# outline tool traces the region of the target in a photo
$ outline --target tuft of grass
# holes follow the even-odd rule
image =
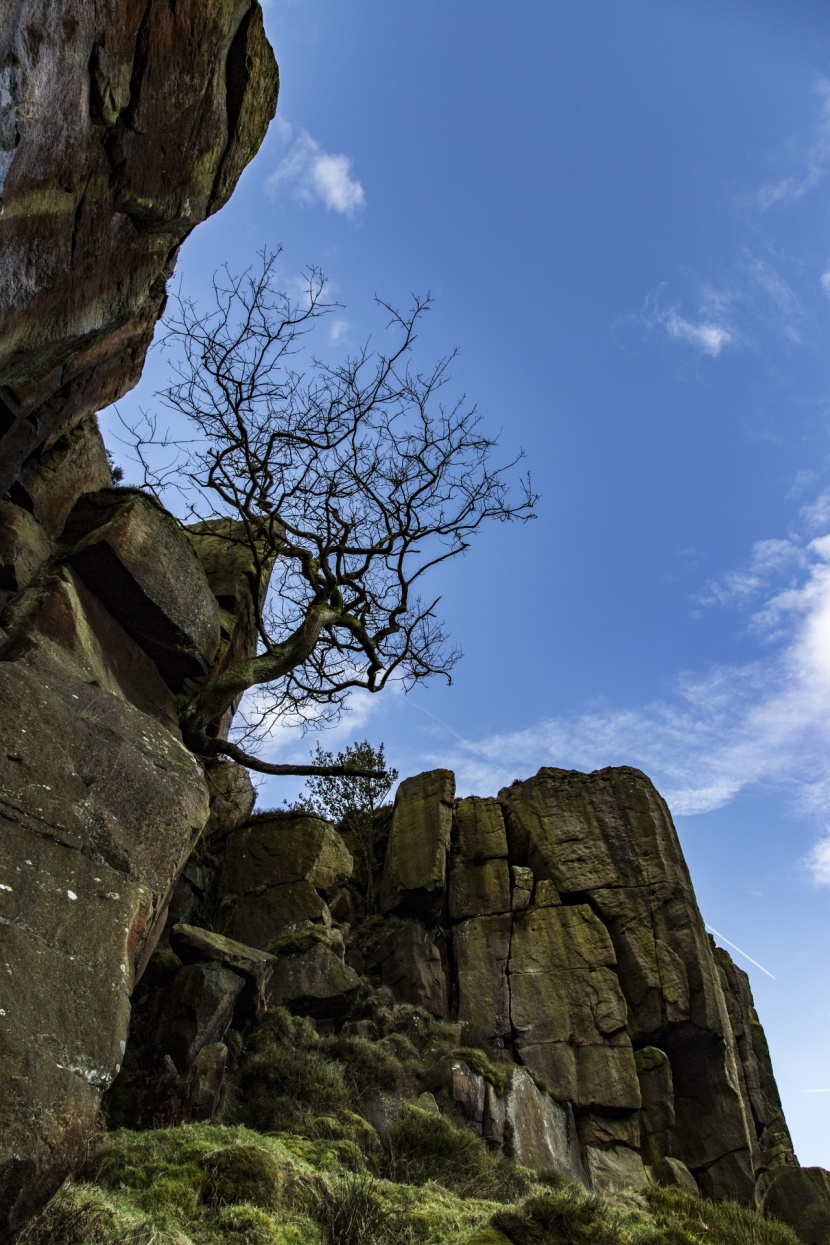
[[[484,1052],[478,1048],[464,1047],[458,1047],[451,1051],[452,1057],[463,1061],[472,1071],[481,1076],[491,1084],[498,1095],[502,1096],[509,1090],[513,1076],[513,1064],[493,1064]]]
[[[81,1192],[65,1184],[44,1209],[29,1222],[17,1238],[18,1245],[106,1245],[111,1241],[115,1224],[115,1216],[98,1191]]]
[[[259,1146],[250,1144],[239,1144],[218,1149],[206,1157],[204,1162],[207,1178],[201,1189],[202,1201],[216,1208],[228,1204],[251,1203],[254,1207],[273,1210],[279,1206],[282,1186],[282,1174],[280,1165],[273,1154]]]
[[[497,1212],[492,1218],[492,1225],[507,1236],[514,1245],[624,1245],[625,1236],[608,1212],[600,1197],[587,1195],[575,1187],[564,1186],[545,1195],[532,1196],[519,1206]]]
[[[394,1245],[407,1239],[405,1220],[395,1216],[381,1194],[379,1182],[366,1172],[348,1175],[321,1190],[318,1214],[323,1232],[323,1238],[327,1245]]]
[[[236,1078],[238,1122],[261,1132],[289,1130],[310,1115],[335,1115],[351,1109],[351,1100],[340,1066],[330,1061],[317,1049],[299,1048],[269,1044],[263,1046],[241,1066]]]
[[[731,1201],[715,1203],[696,1199],[677,1189],[652,1187],[644,1191],[646,1203],[652,1215],[655,1226],[653,1238],[649,1238],[649,1245],[673,1245],[678,1233],[695,1241],[705,1240],[713,1245],[797,1245],[798,1239],[792,1229],[775,1220],[765,1218],[755,1211]]]

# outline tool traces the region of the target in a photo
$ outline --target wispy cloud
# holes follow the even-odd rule
[[[675,303],[667,307],[660,304],[666,286],[662,286],[647,298],[645,309],[639,319],[652,331],[684,343],[712,358],[717,358],[725,347],[737,341],[737,334],[728,320],[730,296],[710,288],[700,290],[697,314],[692,318],[682,313],[680,305]]]
[[[701,322],[695,323],[682,316],[676,308],[671,308],[663,318],[664,327],[671,338],[683,341],[698,348],[704,353],[714,358],[720,354],[723,348],[734,340],[734,334],[725,325],[709,322]]]
[[[756,544],[747,567],[721,578],[719,593],[711,592],[710,602],[750,607],[750,629],[765,642],[757,660],[743,665],[725,665],[678,676],[665,696],[637,708],[604,707],[588,712],[538,721],[525,729],[449,745],[455,755],[448,761],[445,740],[440,764],[452,764],[463,787],[488,792],[543,764],[589,770],[611,764],[630,764],[644,769],[656,782],[676,814],[693,815],[721,808],[748,787],[776,786],[789,790],[804,810],[826,824],[830,818],[830,534],[809,540],[807,534]],[[805,863],[815,883],[830,885],[830,826]]]
[[[813,140],[803,157],[803,166],[800,171],[763,187],[758,196],[760,207],[765,210],[778,203],[801,199],[822,181],[830,168],[830,80],[820,80],[816,89],[821,98],[821,109]]]
[[[352,161],[347,155],[329,153],[304,129],[299,129],[295,134],[293,128],[283,121],[279,131],[285,140],[290,141],[290,147],[276,169],[265,182],[268,193],[275,196],[287,191],[299,202],[308,206],[319,204],[332,211],[348,216],[353,216],[366,205],[366,196],[361,182],[352,175]]]

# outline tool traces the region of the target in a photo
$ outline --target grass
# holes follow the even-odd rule
[[[264,1135],[245,1128],[194,1124],[136,1133],[120,1130],[104,1136],[97,1144],[79,1182],[69,1182],[18,1238],[19,1245],[705,1245],[799,1245],[792,1231],[733,1203],[712,1204],[673,1190],[653,1188],[595,1197],[565,1178],[548,1173],[539,1178],[521,1168],[503,1172],[476,1136],[452,1121],[406,1106],[399,1116],[386,1178],[344,1163],[344,1140],[284,1133]]]

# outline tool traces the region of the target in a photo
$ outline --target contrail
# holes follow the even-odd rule
[[[773,980],[776,980],[773,974],[761,965],[735,944],[707,923],[705,924],[706,929],[720,939]]]

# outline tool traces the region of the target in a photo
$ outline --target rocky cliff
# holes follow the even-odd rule
[[[245,164],[257,150],[276,105],[277,71],[256,0],[178,0],[15,0],[0,10],[0,559],[2,748],[0,752],[0,981],[0,1235],[16,1227],[57,1186],[84,1146],[101,1096],[120,1066],[127,1039],[131,990],[152,947],[172,887],[208,817],[209,787],[203,768],[181,744],[174,699],[184,680],[201,677],[223,654],[223,616],[191,541],[168,514],[141,495],[114,492],[94,413],[136,383],[181,242],[196,224],[224,204]]]
[[[826,1173],[801,1171],[794,1154],[746,975],[707,936],[668,808],[641,772],[623,767],[585,774],[548,768],[490,798],[455,799],[453,774],[440,769],[402,782],[392,812],[380,818],[379,839],[384,841],[380,910],[367,911],[368,878],[354,867],[349,828],[280,813],[215,820],[199,865],[189,868],[179,886],[168,930],[164,974],[143,993],[143,1047],[131,1074],[133,1094],[150,1093],[146,1119],[159,1111],[158,1093],[209,1056],[215,1073],[208,1117],[249,1119],[246,1106],[229,1107],[242,1092],[259,1096],[247,1053],[262,1021],[243,985],[258,973],[263,1005],[311,1018],[321,1031],[383,1045],[400,1017],[418,1016],[425,1032],[449,1023],[451,1039],[420,1066],[417,1089],[442,1093],[494,1150],[537,1170],[552,1167],[596,1189],[667,1184],[713,1199],[774,1206],[776,1214],[804,1229],[799,1203],[812,1205],[809,1240],[827,1240]],[[393,1080],[368,1086],[353,1106],[383,1135],[406,1098]],[[183,1075],[176,1110],[204,1119],[204,1101],[194,1108]],[[230,975],[220,988],[215,973],[220,962]],[[221,1093],[230,1050],[230,1082]],[[279,1128],[279,1116],[259,1124]]]
[[[256,812],[248,775],[232,762],[204,764],[181,741],[177,697],[253,648],[253,572],[226,521],[186,529],[141,491],[114,488],[93,414],[137,380],[180,243],[194,225],[223,203],[260,141],[276,104],[277,71],[253,0],[16,0],[0,13],[0,959],[0,1239],[10,1239],[73,1170],[92,1180],[81,1202],[58,1198],[31,1240],[95,1241],[181,1239],[182,1215],[205,1242],[339,1240],[331,1182],[313,1164],[387,1175],[408,1233],[394,1238],[380,1196],[376,1238],[504,1245],[562,1239],[565,1223],[603,1243],[645,1240],[699,1241],[699,1194],[758,1206],[797,1228],[805,1245],[830,1242],[828,1173],[797,1166],[746,977],[706,935],[670,817],[647,777],[626,768],[583,774],[548,769],[491,799],[455,798],[453,775],[443,769],[408,779],[368,831],[302,814]],[[640,1189],[626,1205],[633,1235],[582,1190]],[[708,1210],[715,1245],[734,1245],[738,1220]],[[283,1236],[262,1208],[291,1217],[304,1197],[314,1213]],[[445,1227],[412,1235],[425,1202]],[[793,1245],[790,1234],[771,1227],[764,1242]],[[114,1131],[104,1143],[89,1140],[101,1119]],[[167,1205],[161,1237],[149,1219]],[[133,1189],[146,1219],[130,1219]],[[527,1194],[521,1209],[492,1210]]]

